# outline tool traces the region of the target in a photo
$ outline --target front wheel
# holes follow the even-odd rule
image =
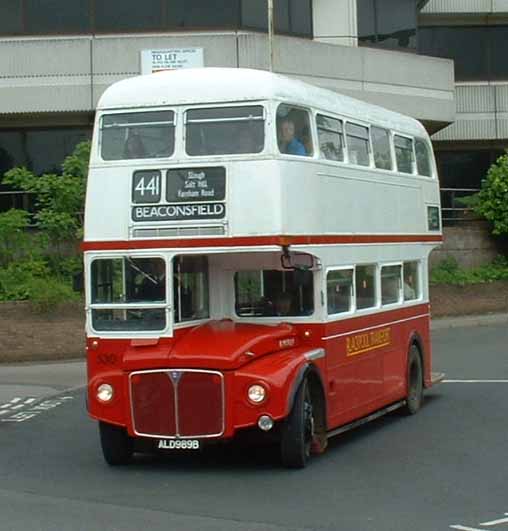
[[[423,401],[423,370],[422,361],[418,347],[416,345],[412,345],[409,352],[408,359],[407,391],[406,404],[403,412],[408,415],[416,414],[421,408]]]
[[[133,441],[124,428],[106,423],[102,422],[99,422],[99,429],[101,445],[105,461],[112,466],[124,465],[129,463],[133,454]]]
[[[283,425],[281,435],[280,443],[281,459],[284,466],[288,468],[305,468],[310,455],[312,442],[314,437],[314,416],[312,400],[308,381],[305,379],[300,386],[296,394],[292,410]]]

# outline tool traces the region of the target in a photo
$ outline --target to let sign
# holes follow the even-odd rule
[[[150,74],[155,72],[185,68],[196,68],[204,66],[203,53],[203,48],[174,48],[170,49],[148,50],[141,50],[141,74]]]

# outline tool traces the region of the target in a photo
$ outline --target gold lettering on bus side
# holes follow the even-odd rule
[[[385,328],[351,336],[346,338],[346,352],[347,356],[353,356],[391,345],[391,327]]]

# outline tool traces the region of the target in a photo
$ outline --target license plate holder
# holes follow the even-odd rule
[[[201,441],[197,439],[159,439],[157,444],[157,448],[161,450],[167,450],[190,451],[195,451],[201,449]]]

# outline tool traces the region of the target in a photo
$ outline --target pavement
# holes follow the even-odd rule
[[[25,363],[13,364],[0,364],[0,409],[3,404],[9,403],[21,397],[29,397],[39,399],[58,395],[64,392],[80,388],[86,386],[86,363],[83,359],[63,362]],[[441,330],[449,328],[459,328],[475,326],[485,326],[501,324],[508,324],[508,314],[490,314],[485,315],[439,318],[433,319],[431,323],[431,330]]]

